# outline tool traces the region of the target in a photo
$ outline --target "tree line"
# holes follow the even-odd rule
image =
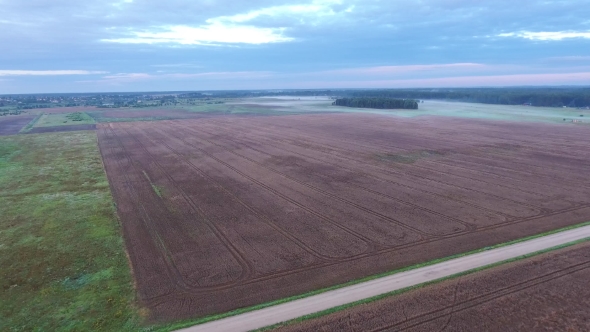
[[[411,99],[405,99],[383,98],[385,97],[375,98],[361,97],[359,98],[344,98],[336,99],[333,103],[333,105],[350,107],[363,108],[388,109],[418,109],[418,101]]]
[[[544,107],[585,107],[590,106],[590,89],[586,88],[479,88],[463,89],[415,89],[378,90],[348,91],[348,96],[355,97],[392,98],[423,99],[433,99],[491,104],[512,105],[524,105]]]

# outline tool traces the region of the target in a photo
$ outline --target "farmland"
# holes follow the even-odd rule
[[[4,136],[17,134],[20,130],[33,120],[35,119],[35,115],[25,114],[21,115],[0,117],[0,136]]]
[[[38,120],[33,127],[45,127],[77,125],[92,124],[94,123],[94,120],[87,115],[86,113],[82,112],[73,112],[71,113],[43,114]]]
[[[530,122],[503,122],[452,117],[391,117],[356,114],[307,114],[276,117],[212,117],[171,121],[98,124],[99,145],[120,218],[136,281],[140,304],[149,310],[150,321],[169,321],[209,315],[302,293],[386,271],[495,244],[590,220],[590,183],[584,171],[590,167],[587,128],[583,126]]]
[[[586,282],[590,276],[590,243],[586,242],[574,246],[451,280],[339,312],[313,320],[276,329],[277,332],[300,331],[428,331],[439,330],[444,327],[450,331],[531,331],[544,330],[567,331],[585,331],[590,323],[590,316],[587,309],[590,295]]]

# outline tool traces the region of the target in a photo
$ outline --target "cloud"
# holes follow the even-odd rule
[[[101,71],[74,70],[0,70],[0,76],[51,76],[74,75],[89,75],[106,74],[109,72]]]
[[[149,30],[140,31],[132,30],[126,33],[128,36],[120,38],[105,38],[100,40],[104,42],[128,44],[166,44],[199,45],[242,44],[260,44],[289,42],[296,39],[285,35],[289,20],[295,20],[302,24],[309,21],[316,23],[326,16],[334,16],[339,12],[332,7],[343,2],[339,0],[317,0],[307,4],[272,6],[233,15],[219,16],[207,19],[204,24],[198,26],[178,25],[157,26]],[[269,19],[281,19],[270,26],[259,25],[252,22],[262,18]],[[349,6],[340,11],[344,12],[351,12],[354,6]]]
[[[207,20],[210,22],[222,22],[241,23],[248,22],[261,17],[295,16],[300,19],[305,16],[317,18],[336,15],[337,11],[334,10],[333,6],[342,4],[342,1],[334,0],[333,1],[327,0],[319,1],[317,0],[307,4],[289,5],[273,6],[247,12],[248,13],[239,14],[228,16],[222,16]],[[354,6],[349,6],[343,11],[347,12],[351,12]]]
[[[192,73],[178,73],[160,74],[138,73],[119,73],[105,76],[98,80],[91,80],[77,81],[80,83],[113,83],[117,84],[124,83],[130,83],[142,81],[184,80],[197,78],[207,80],[241,80],[258,79],[270,77],[275,73],[263,71],[237,71],[235,72],[214,72]]]
[[[150,65],[151,67],[164,68],[204,68],[202,67],[204,66],[191,63],[172,63],[168,64],[164,64]]]
[[[550,41],[560,41],[564,39],[582,38],[586,39],[590,39],[590,31],[566,31],[544,32],[540,32],[520,31],[518,32],[503,33],[496,35],[499,37],[514,37],[527,39],[531,40]]]
[[[486,65],[477,63],[452,63],[448,64],[436,64],[414,65],[392,66],[381,66],[360,68],[344,69],[322,72],[326,74],[343,74],[366,75],[393,74],[406,73],[424,71],[434,71],[443,69],[460,70],[464,70],[485,69],[490,67]]]
[[[149,74],[145,73],[118,73],[120,74],[115,74],[102,77],[104,78],[102,79],[111,80],[139,80],[152,78],[153,76]]]
[[[180,26],[160,27],[158,32],[143,32],[131,31],[131,37],[107,39],[101,39],[102,42],[129,44],[170,44],[193,45],[245,44],[260,44],[284,42],[290,41],[294,39],[283,35],[284,28],[262,28],[251,26],[224,25],[215,23],[217,24],[203,25],[199,27]]]

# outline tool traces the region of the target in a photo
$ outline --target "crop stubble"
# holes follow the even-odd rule
[[[99,143],[123,227],[142,305],[150,309],[150,318],[161,321],[203,316],[294,295],[378,273],[590,220],[590,182],[583,174],[590,165],[590,154],[581,149],[588,141],[584,127],[561,125],[538,125],[438,118],[402,119],[370,115],[334,114],[244,118],[234,117],[135,123],[98,124]]]

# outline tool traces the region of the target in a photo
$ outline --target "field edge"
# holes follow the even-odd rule
[[[374,275],[357,279],[344,283],[277,300],[268,302],[223,313],[199,318],[182,322],[173,323],[160,326],[152,326],[151,331],[155,331],[168,332],[199,325],[230,317],[305,298],[349,286],[408,271],[444,262],[454,259],[503,247],[518,243],[523,242],[574,229],[590,225],[590,220],[582,223],[510,241],[458,254],[445,257]],[[255,330],[259,332],[269,330],[277,327],[327,315],[328,314],[346,309],[357,305],[369,303],[383,298],[395,295],[461,276],[473,273],[515,261],[531,257],[577,244],[586,241],[590,241],[590,238],[583,239],[560,245],[482,267],[463,272],[429,282],[373,297],[315,313],[292,320]]]

